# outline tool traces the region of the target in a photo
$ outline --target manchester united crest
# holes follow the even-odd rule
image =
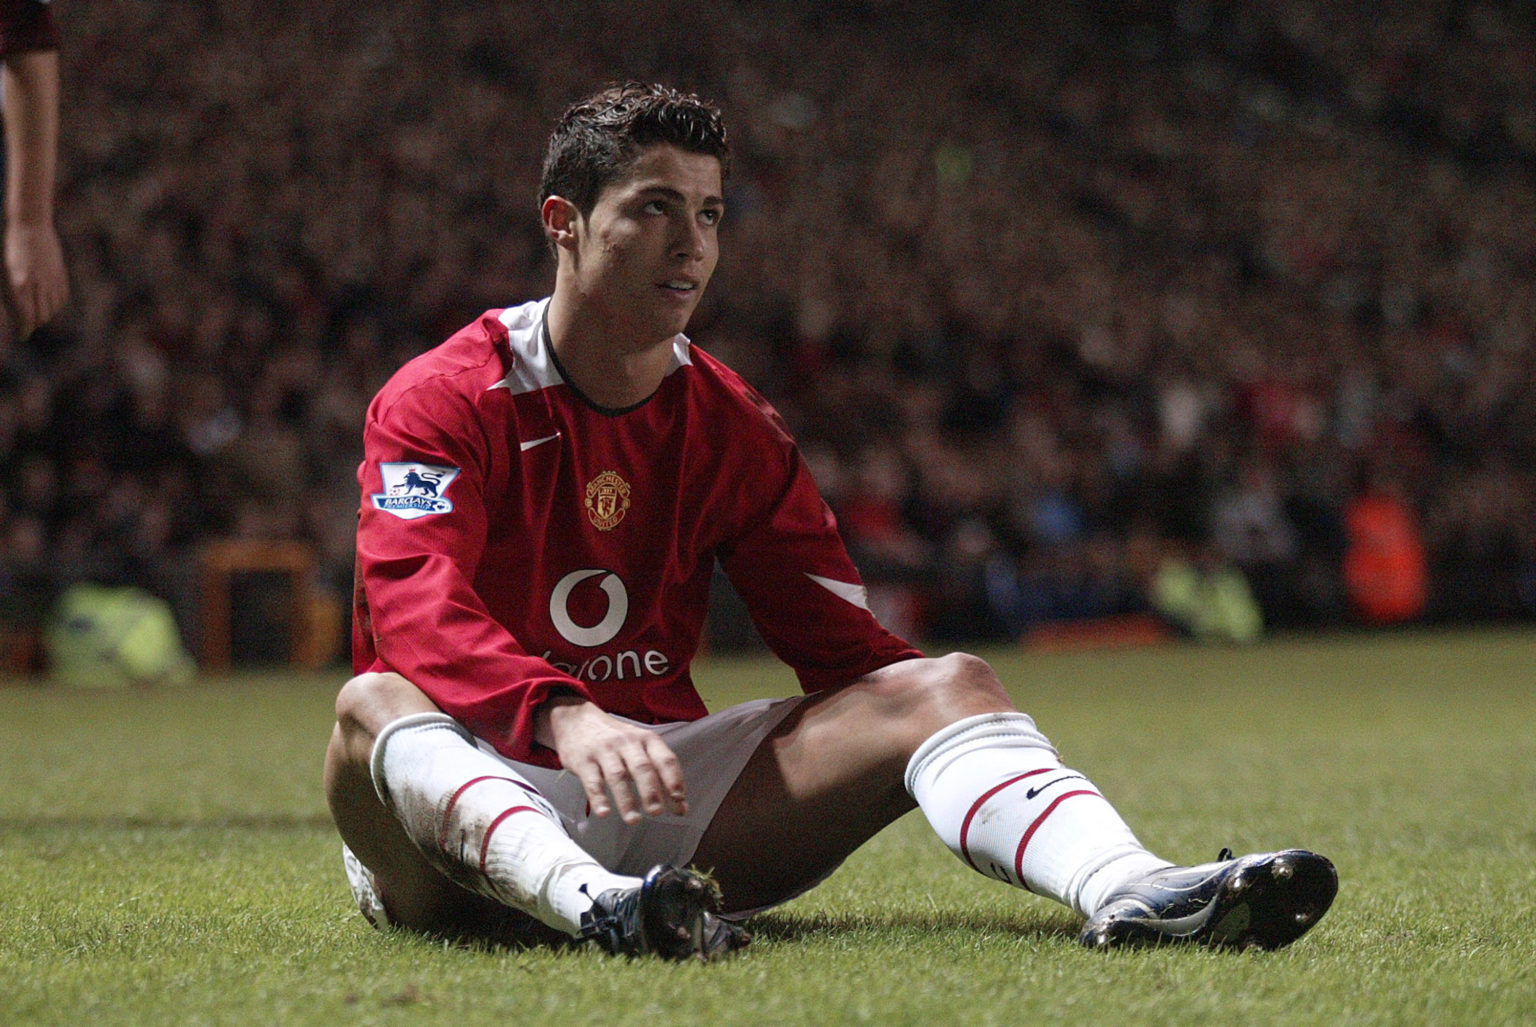
[[[587,515],[596,528],[602,531],[609,531],[622,521],[630,505],[631,486],[614,471],[604,471],[592,480],[585,488],[585,503]]]

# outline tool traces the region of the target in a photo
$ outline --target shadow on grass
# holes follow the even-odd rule
[[[978,939],[1002,937],[1029,942],[1074,942],[1079,926],[1061,918],[1006,911],[964,912],[894,910],[880,913],[803,914],[780,912],[763,913],[745,922],[756,943],[790,944],[841,943],[861,939],[910,937],[929,941],[949,935],[961,944]],[[434,943],[484,951],[567,951],[583,947],[566,936],[524,916],[506,911],[510,915],[455,931],[419,934],[397,926],[386,930],[431,939]]]
[[[897,936],[910,934],[926,937],[949,934],[982,937],[993,935],[1040,941],[1075,940],[1079,927],[1058,917],[1031,915],[1026,911],[999,910],[970,912],[898,909],[879,913],[821,913],[807,914],[768,912],[753,918],[746,924],[758,940],[777,942],[804,942],[867,935]]]

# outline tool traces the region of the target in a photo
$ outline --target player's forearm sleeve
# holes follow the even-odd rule
[[[360,601],[367,614],[357,619],[356,629],[367,634],[355,647],[356,662],[370,661],[400,674],[424,691],[439,707],[513,759],[549,762],[549,753],[534,750],[533,713],[552,691],[567,689],[586,695],[585,687],[524,650],[510,632],[493,618],[474,588],[474,577],[486,539],[482,457],[468,441],[438,432],[435,418],[422,418],[402,403],[387,411],[372,410],[365,434],[365,459],[359,473],[362,501],[357,540]]]

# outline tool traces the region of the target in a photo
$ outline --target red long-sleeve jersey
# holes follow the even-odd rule
[[[697,719],[707,711],[690,678],[690,666],[701,639],[714,565],[721,564],[772,650],[795,670],[805,691],[825,689],[919,652],[877,624],[827,508],[781,419],[741,378],[678,335],[671,366],[657,392],[639,406],[620,412],[597,409],[563,381],[543,324],[547,300],[487,313],[443,344],[404,365],[371,403],[365,425],[354,615],[354,669],[393,669],[418,686],[442,708],[510,758],[553,765],[553,754],[532,742],[532,712],[552,689],[574,688],[608,711],[644,722]]]

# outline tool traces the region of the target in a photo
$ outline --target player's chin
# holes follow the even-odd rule
[[[660,320],[666,324],[670,333],[675,333],[683,331],[697,307],[701,296],[701,290],[696,289],[688,292],[678,290],[662,289],[660,293],[662,308]]]

